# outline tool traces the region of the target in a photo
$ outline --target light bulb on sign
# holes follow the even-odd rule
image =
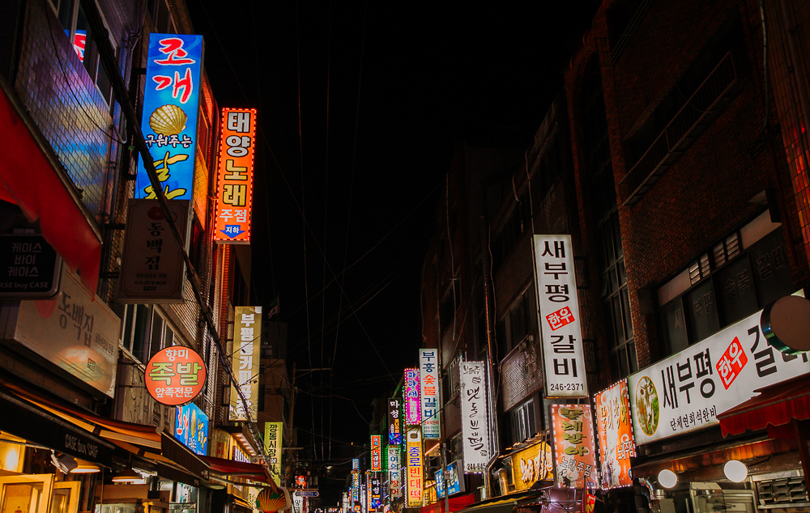
[[[737,483],[744,481],[748,475],[748,470],[746,465],[740,461],[736,460],[729,460],[724,466],[724,475],[731,481]]]
[[[668,469],[664,469],[659,472],[658,477],[658,483],[663,487],[668,489],[674,487],[678,482],[678,477],[676,473]]]

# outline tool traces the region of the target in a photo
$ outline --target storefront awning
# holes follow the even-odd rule
[[[48,243],[59,253],[70,268],[78,272],[84,285],[93,293],[96,289],[99,273],[101,249],[101,235],[91,213],[84,207],[78,192],[47,141],[31,119],[8,83],[0,75],[0,153],[3,157],[0,161],[0,199],[14,203],[19,206],[30,222],[38,221],[42,234]]]
[[[515,507],[520,502],[530,498],[534,498],[540,496],[543,492],[535,490],[531,490],[512,494],[508,496],[481,502],[462,510],[458,513],[511,513]]]
[[[777,427],[791,423],[792,419],[801,420],[810,419],[810,373],[792,379],[757,390],[758,395],[735,407],[717,415],[724,437],[730,434],[740,434],[748,430],[756,431],[766,429],[769,425]]]
[[[29,442],[88,461],[110,467],[112,466],[112,457],[115,447],[92,432],[76,426],[4,389],[0,389],[0,429]]]
[[[475,501],[475,493],[468,493],[462,495],[451,497],[449,499],[449,511],[452,513],[461,511],[473,504]],[[445,513],[445,499],[440,497],[436,503],[421,508],[421,513]]]
[[[262,465],[241,462],[225,459],[207,456],[201,456],[201,459],[206,462],[212,474],[217,474],[227,479],[234,478],[242,478],[269,484],[269,479]]]

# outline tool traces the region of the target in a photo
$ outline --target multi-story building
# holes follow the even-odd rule
[[[235,306],[248,304],[250,276],[249,249],[214,244],[214,205],[221,113],[203,69],[197,82],[175,77],[174,90],[183,100],[195,93],[183,115],[197,122],[175,123],[177,140],[141,138],[133,127],[139,124],[146,89],[167,87],[166,76],[148,76],[150,35],[166,34],[166,65],[196,61],[175,47],[181,34],[194,34],[184,1],[169,0],[141,2],[58,0],[19,0],[0,5],[0,73],[1,147],[0,182],[0,257],[4,269],[0,287],[0,454],[0,495],[9,511],[131,511],[181,509],[252,510],[245,497],[226,496],[220,477],[228,474],[247,488],[248,480],[266,481],[266,470],[243,454],[243,462],[227,462],[243,451],[260,453],[255,415],[247,434],[210,429],[230,425],[223,411],[221,350],[230,339]],[[184,264],[173,271],[181,295],[171,301],[131,298],[122,293],[125,262],[134,258],[125,247],[125,236],[137,219],[128,218],[130,199],[145,192],[138,148],[156,145],[167,150],[165,160],[155,160],[159,181],[184,156],[194,177],[188,187]],[[181,407],[162,405],[145,390],[147,362],[159,351],[173,347],[198,353],[208,372],[200,393]],[[171,247],[152,244],[151,266]],[[275,393],[285,375],[273,372],[269,383]],[[167,225],[159,206],[149,213]],[[179,137],[187,128],[194,141]],[[169,205],[176,195],[166,187]],[[180,156],[168,154],[180,148],[187,151]]]
[[[679,508],[685,499],[697,511],[707,511],[721,501],[749,510],[801,506],[807,499],[806,412],[798,398],[810,369],[805,355],[792,354],[778,333],[802,325],[798,314],[780,325],[774,320],[784,297],[803,294],[808,281],[806,189],[807,41],[801,34],[810,12],[801,1],[660,2],[605,0],[569,64],[560,96],[551,106],[532,145],[506,166],[461,151],[448,175],[447,194],[439,206],[438,229],[426,259],[423,281],[424,346],[442,348],[443,437],[458,455],[466,441],[452,442],[458,431],[456,357],[489,362],[492,458],[484,479],[490,495],[510,495],[518,506],[540,508],[549,497],[536,489],[575,478],[598,490],[609,507],[621,511]],[[550,399],[542,358],[549,357],[547,316],[538,299],[533,234],[566,234],[571,236],[588,397]],[[537,471],[538,448],[548,441],[554,447],[552,402],[577,410],[591,404],[596,436],[576,451],[598,453],[593,467],[560,468],[560,447],[553,454],[552,474]],[[724,470],[745,463],[749,476],[740,478]],[[608,396],[619,407],[609,410],[603,402]],[[473,171],[476,167],[490,169],[483,179]],[[802,313],[808,302],[790,299]],[[534,493],[518,493],[532,485]]]

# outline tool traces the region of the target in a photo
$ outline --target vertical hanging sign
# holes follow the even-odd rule
[[[411,425],[420,425],[421,410],[419,398],[420,394],[419,387],[419,369],[405,369],[405,385],[404,389],[406,417],[406,424]]]
[[[570,235],[534,235],[534,244],[538,306],[540,319],[545,376],[544,380],[546,396],[550,398],[566,397],[571,398],[588,397],[580,321],[576,281],[574,272],[573,251]]]
[[[399,446],[401,443],[401,430],[400,407],[399,399],[389,399],[388,418],[388,441],[389,445]]]
[[[231,362],[234,374],[238,382],[238,386],[244,395],[247,403],[247,411],[232,382],[229,421],[248,421],[248,411],[251,418],[256,419],[258,407],[258,374],[260,370],[260,358],[262,315],[262,307],[256,306],[254,307],[235,307],[234,339],[233,344],[236,349],[232,351]]]
[[[185,265],[184,250],[177,243],[169,227],[168,219],[156,200],[128,199],[127,219],[116,300],[120,303],[141,304],[156,303],[167,304],[184,302]],[[167,203],[170,214],[184,240],[188,242],[190,226],[189,219],[190,201],[178,200]]]
[[[602,489],[610,489],[620,487],[633,486],[630,458],[636,456],[627,380],[622,380],[609,388],[599,393],[594,396],[600,461],[601,469]]]
[[[270,459],[273,480],[280,486],[281,461],[283,437],[283,422],[265,422],[265,430],[264,443]]]
[[[437,349],[423,349],[419,350],[420,357],[419,360],[420,368],[422,428],[423,439],[440,439],[439,405],[438,366]]]
[[[595,444],[593,432],[593,419],[590,405],[584,404],[551,404],[551,411],[555,459],[556,479],[557,486],[571,488],[596,487],[596,463]]]
[[[399,498],[401,495],[401,482],[400,447],[398,446],[389,445],[387,448],[388,466],[389,472],[390,496],[393,498]]]
[[[371,443],[371,471],[376,472],[380,472],[382,469],[382,465],[381,458],[382,460],[381,449],[381,435],[371,435],[370,439]]]
[[[416,427],[407,429],[407,488],[408,492],[407,503],[407,508],[422,508],[423,481],[422,452],[422,444],[420,428]]]
[[[483,473],[489,459],[489,439],[486,396],[485,376],[483,362],[460,362],[462,430],[464,473]]]
[[[216,201],[214,240],[218,243],[235,244],[249,244],[251,221],[256,109],[236,109],[224,108],[222,112],[217,196]]]
[[[192,200],[192,194],[195,160],[197,122],[199,103],[200,72],[203,59],[203,38],[199,35],[169,34],[153,34],[149,38],[141,129],[166,199]],[[135,199],[157,199],[156,194],[146,173],[142,155],[138,163]]]

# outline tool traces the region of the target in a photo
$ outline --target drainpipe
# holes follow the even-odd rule
[[[496,367],[493,363],[495,359],[493,348],[494,341],[491,310],[490,306],[493,299],[490,284],[489,228],[485,216],[480,216],[480,237],[482,249],[482,268],[487,347],[487,364],[489,383],[489,391],[488,412],[491,420],[490,427],[490,441],[493,456],[487,464],[484,479],[487,498],[492,497],[491,469],[499,455],[499,435],[497,409],[497,395],[493,393],[494,385],[497,381],[496,376]]]

